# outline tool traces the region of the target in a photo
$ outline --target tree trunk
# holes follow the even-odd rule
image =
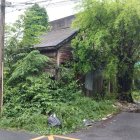
[[[119,67],[118,70],[117,78],[118,92],[119,94],[118,99],[121,101],[133,102],[132,93],[133,77],[134,66],[131,64],[126,65],[126,62],[125,65],[122,66],[121,64],[122,67]]]

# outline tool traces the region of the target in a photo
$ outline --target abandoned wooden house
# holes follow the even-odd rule
[[[41,42],[39,44],[35,45],[35,49],[36,48],[43,54],[51,58],[54,64],[55,68],[49,69],[50,72],[51,70],[52,75],[56,75],[57,71],[57,68],[62,64],[68,61],[72,58],[72,52],[71,41],[77,33],[77,30],[71,28],[71,25],[74,18],[74,15],[73,15],[60,19],[50,22],[51,30],[45,34],[44,33],[41,37]]]
[[[56,76],[58,73],[58,69],[60,65],[68,61],[72,58],[72,52],[71,41],[76,35],[78,31],[79,30],[73,29],[71,27],[72,22],[76,16],[72,15],[61,19],[60,19],[50,22],[51,30],[51,31],[41,36],[41,40],[40,44],[35,45],[36,50],[37,49],[43,54],[51,58],[52,58],[55,67],[48,68],[52,75]],[[84,88],[87,94],[91,96],[95,93],[101,93],[102,91],[103,79],[101,74],[98,74],[98,72],[89,72],[86,74],[84,74],[84,81],[82,81],[84,86]]]

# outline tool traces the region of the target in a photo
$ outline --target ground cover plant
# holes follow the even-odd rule
[[[5,108],[3,116],[0,120],[0,126],[1,128],[17,130],[23,130],[30,131],[35,133],[44,134],[63,134],[70,133],[85,127],[83,123],[84,118],[85,119],[91,119],[95,121],[99,120],[109,114],[115,113],[117,110],[117,108],[114,108],[113,105],[114,101],[107,100],[99,101],[94,101],[94,100],[87,97],[82,97],[81,95],[77,94],[77,96],[75,100],[70,102],[65,103],[60,101],[56,102],[50,101],[47,99],[49,101],[44,101],[46,111],[51,111],[56,113],[62,124],[61,128],[54,127],[54,128],[49,126],[47,122],[48,115],[43,113],[42,111],[44,110],[44,105],[41,105],[38,101],[31,104],[27,103],[29,104],[21,105],[20,103],[16,103],[12,106],[9,106],[9,104],[5,104]],[[40,98],[43,100],[43,97]]]
[[[34,132],[36,133],[47,134],[55,133],[53,134],[61,134],[75,131],[79,128],[84,128],[83,121],[85,119],[89,119],[98,120],[107,115],[107,114],[111,114],[117,111],[113,106],[114,101],[106,99],[100,101],[96,101],[87,97],[83,96],[81,91],[76,80],[75,81],[74,73],[72,68],[61,68],[61,78],[57,81],[52,79],[49,73],[45,72],[44,69],[49,62],[49,58],[39,53],[39,51],[32,51],[26,55],[26,56],[19,60],[13,66],[9,76],[9,71],[7,68],[5,85],[4,102],[4,107],[3,114],[0,120],[0,128],[21,129]],[[49,112],[53,112],[57,114],[58,117],[62,123],[62,127],[60,128],[55,127],[55,128],[48,126],[47,120]]]

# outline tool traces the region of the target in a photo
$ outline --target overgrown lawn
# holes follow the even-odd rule
[[[96,101],[91,99],[87,97],[82,97],[81,95],[77,95],[77,97],[75,101],[74,102],[64,103],[59,103],[61,102],[51,104],[50,107],[57,115],[59,119],[60,119],[62,123],[62,127],[61,128],[51,127],[47,124],[47,120],[48,116],[46,115],[41,114],[38,112],[34,111],[34,113],[30,113],[30,111],[31,110],[22,108],[22,114],[18,115],[18,117],[7,117],[3,115],[3,116],[0,120],[0,127],[6,129],[20,129],[30,131],[35,133],[44,134],[64,134],[68,133],[73,132],[82,128],[84,128],[83,121],[83,119],[91,119],[95,121],[99,120],[104,117],[108,114],[111,114],[117,112],[117,108],[114,108],[113,105],[114,101],[108,100]]]

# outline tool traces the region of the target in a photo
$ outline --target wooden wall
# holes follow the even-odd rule
[[[40,51],[41,53],[42,54],[43,54],[49,57],[51,61],[46,68],[46,71],[48,71],[53,75],[57,75],[57,72],[61,64],[64,64],[72,59],[72,49],[70,44],[72,43],[69,42],[62,45],[62,46],[57,49],[48,50],[44,50]]]
[[[56,73],[56,69],[57,61],[57,51],[55,50],[44,50],[40,51],[41,53],[42,54],[48,56],[50,58],[50,62],[46,64],[48,65],[46,67],[45,70],[47,72],[49,72],[53,77]]]
[[[71,43],[69,42],[65,44],[59,49],[58,48],[57,55],[57,64],[58,68],[61,64],[64,64],[69,61],[73,58],[72,56],[72,52]]]

